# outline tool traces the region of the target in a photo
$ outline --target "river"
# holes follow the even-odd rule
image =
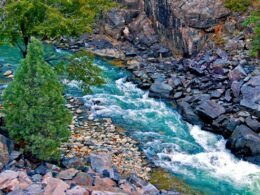
[[[127,129],[127,134],[140,142],[142,149],[149,159],[153,161],[158,166],[164,168],[196,189],[203,192],[208,195],[216,195],[221,194],[238,195],[260,194],[260,167],[250,163],[235,158],[225,147],[226,140],[222,137],[208,132],[202,131],[199,127],[190,125],[183,121],[181,117],[169,102],[162,101],[148,97],[147,92],[137,88],[133,83],[125,81],[127,77],[130,73],[123,69],[111,65],[100,59],[96,59],[95,64],[103,69],[103,77],[107,83],[100,87],[92,87],[93,94],[84,96],[77,87],[77,82],[69,82],[66,92],[72,95],[84,97],[85,105],[91,109],[92,113],[89,118],[100,118],[107,117],[112,118],[113,122]],[[1,69],[3,74],[6,68],[14,70],[18,63],[20,57],[17,50],[9,47],[0,47],[0,64],[4,65]]]

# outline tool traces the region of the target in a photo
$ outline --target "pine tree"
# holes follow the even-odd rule
[[[28,54],[17,69],[13,82],[10,83],[4,92],[4,108],[6,112],[6,125],[10,135],[16,142],[19,146],[23,147],[25,153],[32,155],[41,160],[50,160],[59,158],[59,147],[62,141],[67,140],[70,134],[68,126],[72,119],[71,114],[64,106],[65,103],[63,95],[63,89],[51,67],[43,60],[43,47],[39,41],[33,38],[31,42],[28,46]]]

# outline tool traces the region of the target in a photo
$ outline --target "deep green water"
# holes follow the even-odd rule
[[[122,69],[113,66],[101,60],[97,59],[94,63],[103,69],[103,76],[107,83],[101,87],[93,87],[94,94],[84,96],[86,106],[92,109],[92,113],[91,118],[97,118],[108,117],[112,118],[115,123],[127,129],[129,135],[140,141],[142,148],[147,156],[159,166],[171,171],[176,176],[195,188],[209,195],[215,195],[222,194],[235,195],[260,194],[260,167],[254,165],[237,159],[225,149],[225,141],[222,137],[203,131],[198,127],[189,125],[183,121],[178,113],[166,102],[161,101],[149,98],[147,92],[140,90],[132,83],[126,82],[126,78],[130,73]],[[5,65],[0,69],[3,73],[7,63],[10,64],[7,68],[14,69],[19,62],[19,55],[16,50],[8,47],[0,47],[0,64]],[[77,86],[77,81],[68,83],[67,92],[75,96],[83,96]]]

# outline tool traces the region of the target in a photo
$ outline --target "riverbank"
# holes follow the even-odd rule
[[[115,9],[109,13],[102,27],[95,30],[95,34],[82,36],[79,40],[72,40],[68,45],[68,41],[64,40],[64,46],[74,50],[84,47],[89,51],[99,56],[109,59],[121,60],[127,69],[134,74],[127,79],[142,89],[149,91],[149,96],[154,98],[165,99],[175,102],[178,110],[186,121],[194,125],[198,125],[204,130],[216,133],[224,136],[228,140],[226,147],[239,158],[260,165],[260,118],[260,100],[258,95],[260,92],[260,64],[259,59],[250,57],[249,52],[250,46],[248,36],[248,29],[231,21],[233,15],[226,19],[221,28],[226,29],[220,34],[214,34],[208,41],[208,46],[201,51],[198,55],[189,58],[175,57],[171,54],[171,50],[162,45],[148,18],[139,10],[131,10],[132,15],[121,9]],[[241,32],[233,33],[229,29],[240,29]],[[239,23],[244,17],[237,17]],[[114,35],[110,33],[114,31]],[[221,38],[221,45],[219,42]]]

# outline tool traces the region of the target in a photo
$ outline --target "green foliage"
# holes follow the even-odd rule
[[[70,132],[68,128],[72,118],[71,114],[64,106],[65,102],[63,96],[63,89],[58,80],[56,75],[49,65],[43,60],[43,51],[41,43],[34,38],[28,47],[28,54],[16,71],[14,79],[4,91],[4,109],[6,113],[6,125],[10,135],[24,150],[26,153],[34,156],[41,160],[50,160],[59,158],[59,147],[62,142],[68,139]]]
[[[115,5],[112,0],[61,0],[63,1],[55,0],[6,0],[6,3],[4,7],[0,9],[0,16],[3,16],[0,26],[0,30],[1,40],[10,43],[18,45],[22,51],[26,54],[26,48],[30,39],[32,36],[40,38],[56,39],[62,36],[78,36],[83,34],[83,33],[91,31],[93,23],[98,15]]]
[[[249,17],[245,22],[245,25],[252,26],[253,28],[254,34],[252,43],[252,47],[251,52],[252,56],[256,57],[260,56],[260,11],[253,11]]]
[[[64,36],[72,37],[76,37],[83,34],[83,33],[91,31],[95,20],[101,13],[106,11],[115,5],[114,0],[33,0],[6,0],[6,3],[4,7],[0,8],[0,16],[3,16],[0,20],[0,42],[9,43],[18,47],[25,58],[27,54],[27,48],[30,41],[31,37],[36,37],[39,39],[58,39]],[[90,91],[89,85],[104,83],[99,75],[101,70],[92,65],[91,57],[87,58],[83,57],[84,52],[80,51],[68,57],[60,59],[59,68],[62,64],[67,65],[60,69],[68,72],[59,72],[64,75],[68,73],[68,79],[79,80],[84,91]],[[49,55],[47,63],[54,65],[51,61],[51,56]],[[74,58],[80,58],[82,60],[77,60]]]
[[[252,2],[252,0],[225,0],[224,4],[226,5],[224,6],[230,9],[235,12],[244,11],[246,11],[248,7]]]

